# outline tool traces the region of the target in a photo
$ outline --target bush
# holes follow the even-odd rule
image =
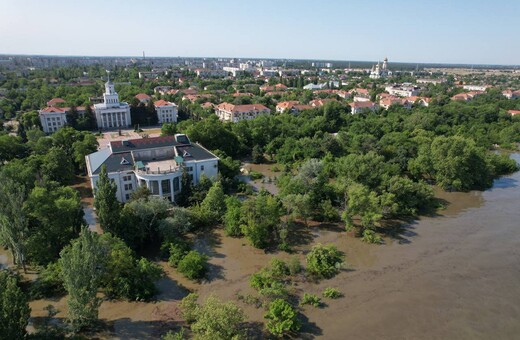
[[[320,305],[321,300],[317,295],[307,294],[309,293],[304,293],[303,297],[300,304],[303,305],[309,304],[313,306],[314,307],[319,307]]]
[[[197,316],[197,310],[199,307],[199,305],[197,301],[199,296],[195,293],[191,293],[182,299],[179,306],[181,311],[181,315],[187,323],[191,323],[195,321]]]
[[[272,334],[276,336],[281,337],[288,334],[297,332],[301,328],[301,324],[297,318],[297,313],[293,307],[289,303],[282,299],[275,299],[269,306],[269,312],[263,317],[269,320],[266,325],[267,330]]]
[[[285,277],[290,274],[289,269],[286,263],[283,261],[276,258],[272,258],[270,262],[270,267],[269,269],[272,277],[280,279],[286,278]]]
[[[307,264],[307,270],[311,273],[319,277],[330,278],[336,275],[341,267],[343,258],[343,256],[339,250],[333,245],[323,245],[319,244],[314,246],[307,256],[306,258]]]
[[[342,293],[338,290],[334,288],[328,287],[323,291],[322,295],[327,298],[334,299],[340,298],[342,295]]]
[[[288,263],[288,267],[290,275],[295,275],[301,272],[302,271],[302,267],[298,258],[294,256],[290,258]]]
[[[178,264],[177,270],[181,273],[186,277],[192,280],[198,280],[202,279],[206,275],[207,269],[208,264],[207,263],[208,257],[196,251],[190,251]]]
[[[170,254],[168,262],[170,266],[176,268],[181,260],[188,254],[191,249],[191,246],[189,242],[183,241],[178,241],[175,243],[170,243],[169,252]]]
[[[365,229],[363,232],[362,237],[362,241],[367,243],[376,244],[381,244],[382,242],[382,238],[372,230],[370,229]]]
[[[261,179],[265,176],[262,173],[254,171],[251,171],[249,174],[251,178],[251,180],[256,180]]]
[[[63,285],[63,280],[61,276],[61,267],[58,261],[54,263],[50,263],[40,272],[36,281],[31,285],[30,290],[30,297],[33,299],[41,299],[56,296],[62,295],[66,293],[65,289]]]
[[[204,304],[196,308],[196,321],[190,326],[197,339],[225,340],[230,339],[238,339],[242,337],[241,330],[241,325],[245,318],[243,311],[231,301],[227,302],[223,302],[213,296],[207,298]]]

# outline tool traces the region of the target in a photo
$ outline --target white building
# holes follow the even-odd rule
[[[270,109],[261,104],[237,105],[232,104],[224,102],[216,106],[215,111],[220,120],[224,121],[233,122],[237,122],[241,120],[246,120],[253,119],[259,116],[259,115],[270,114]]]
[[[94,107],[98,128],[103,129],[126,127],[132,126],[131,125],[130,106],[125,102],[119,102],[119,97],[115,90],[114,85],[109,79],[105,85],[105,92],[103,95],[103,103],[95,104]]]
[[[382,67],[378,61],[378,64],[373,66],[369,77],[372,79],[377,79],[384,78],[388,77],[392,75],[392,72],[388,70],[388,60],[389,59],[385,58]]]
[[[375,111],[378,107],[376,103],[369,101],[365,101],[367,102],[353,102],[348,104],[351,108],[351,113],[354,114],[369,110],[370,111]]]
[[[132,192],[136,191],[139,186],[146,186],[154,196],[163,197],[173,203],[181,190],[181,178],[184,170],[188,172],[193,184],[198,184],[202,175],[215,180],[218,174],[218,157],[197,143],[191,143],[187,136],[178,134],[174,136],[167,136],[119,141],[111,141],[108,147],[86,156],[87,171],[93,190],[96,186],[102,166],[106,165],[108,177],[117,185],[117,199],[122,202],[128,201]]]
[[[66,115],[67,112],[65,108],[61,108],[50,106],[39,111],[39,116],[42,127],[45,133],[52,133],[56,131],[67,124]]]
[[[158,123],[162,124],[163,123],[169,123],[173,122],[176,123],[177,121],[177,105],[174,103],[163,100],[159,100],[154,102],[154,105],[157,113],[158,119]]]
[[[420,93],[420,88],[412,85],[402,84],[404,85],[395,84],[385,87],[385,91],[392,95],[403,97],[407,97],[416,96]]]

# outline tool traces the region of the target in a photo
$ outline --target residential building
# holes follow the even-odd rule
[[[105,92],[103,95],[103,103],[95,104],[94,107],[98,128],[102,129],[119,128],[132,126],[131,125],[130,106],[125,102],[119,102],[119,97],[112,82],[109,79],[105,84]]]
[[[489,85],[474,85],[468,84],[466,85],[462,85],[463,89],[470,91],[486,91],[487,89],[493,87]]]
[[[177,112],[178,114],[177,105],[174,103],[163,100],[154,101],[154,105],[157,113],[158,119],[158,123],[161,124],[166,123],[177,122]]]
[[[121,202],[127,202],[133,192],[137,190],[139,186],[146,186],[154,196],[162,197],[171,202],[175,201],[182,188],[181,178],[183,171],[187,171],[194,185],[199,183],[202,175],[214,180],[218,174],[218,157],[199,144],[190,142],[189,138],[185,135],[178,134],[174,136],[166,136],[118,141],[111,141],[107,147],[86,156],[87,172],[91,182],[92,189],[96,188],[102,166],[106,166],[108,176],[117,186],[116,198]]]
[[[387,86],[385,87],[385,91],[392,95],[398,96],[401,97],[407,97],[416,96],[420,93],[420,88],[416,86],[414,86],[410,84],[393,84],[395,85]]]
[[[337,102],[337,100],[333,98],[328,98],[324,99],[316,99],[309,102],[309,105],[312,107],[321,107],[325,105],[326,103],[333,102]]]
[[[237,122],[241,120],[246,120],[253,119],[259,116],[259,115],[270,114],[270,109],[261,104],[236,105],[229,103],[225,102],[220,104],[215,107],[215,112],[221,121]]]
[[[366,110],[374,111],[378,108],[377,104],[374,103],[370,101],[366,101],[368,102],[353,102],[348,104],[351,108],[351,112],[352,114],[356,114]]]
[[[459,101],[463,101],[467,102],[472,100],[475,97],[484,93],[483,91],[469,91],[471,92],[457,94],[450,98],[453,100]]]
[[[314,91],[317,90],[321,90],[327,88],[327,83],[323,83],[317,84],[309,83],[302,88],[306,90],[310,90]]]
[[[273,86],[265,85],[264,85],[260,87],[260,90],[266,92],[285,91],[289,88],[286,85],[279,83]]]
[[[507,112],[513,116],[520,115],[520,110],[508,110],[509,111]]]
[[[49,106],[39,111],[39,116],[42,127],[45,133],[52,133],[56,131],[67,124],[66,115],[67,111],[63,108],[53,107],[54,106]]]
[[[502,95],[506,97],[508,99],[513,99],[520,98],[520,90],[514,91],[510,89],[509,89],[502,91]]]
[[[420,78],[422,79],[417,79],[417,84],[430,84],[437,85],[441,84],[446,83],[447,80],[443,78],[436,79],[432,79]]]
[[[288,101],[284,102],[281,102],[277,104],[276,108],[276,112],[278,113],[289,112],[294,113],[298,113],[304,110],[313,109],[314,107],[310,105],[300,104],[300,102],[298,101]]]
[[[48,134],[52,133],[56,131],[63,126],[67,125],[67,114],[71,111],[71,107],[63,107],[61,108],[53,106],[49,106],[39,111],[39,117],[43,131]],[[86,107],[76,107],[75,109],[79,116],[84,115],[86,111]],[[52,104],[52,100],[47,102]]]

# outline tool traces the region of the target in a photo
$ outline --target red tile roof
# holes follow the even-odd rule
[[[140,100],[146,100],[152,98],[148,95],[143,93],[138,93],[140,94],[135,95],[135,99],[136,98]]]
[[[224,103],[218,104],[216,108],[220,110],[231,112],[240,112],[259,111],[270,111],[269,108],[268,108],[261,104],[236,105],[229,103]]]
[[[65,100],[61,98],[54,98],[50,100],[47,103],[48,106],[54,106],[61,103],[65,103]]]
[[[512,116],[519,115],[520,115],[520,110],[508,110],[508,114],[509,112]]]
[[[353,102],[348,104],[353,108],[367,108],[372,107],[376,104],[370,101],[365,101],[367,102]]]
[[[161,99],[162,100],[155,101],[154,104],[155,107],[170,106],[176,105],[172,103]]]
[[[40,111],[40,112],[49,113],[62,113],[66,112],[65,108],[59,108],[50,106],[45,108],[41,110]]]

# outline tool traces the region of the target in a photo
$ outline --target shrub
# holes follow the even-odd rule
[[[182,299],[179,306],[181,311],[181,315],[187,323],[191,323],[195,321],[197,316],[197,310],[199,307],[199,305],[197,301],[199,296],[195,293],[191,293]]]
[[[39,273],[38,278],[30,287],[30,297],[33,299],[42,299],[48,297],[56,296],[65,294],[65,289],[63,285],[63,280],[61,276],[61,267],[58,261],[54,263],[50,263]]]
[[[272,277],[281,279],[286,277],[290,273],[287,265],[285,262],[281,260],[276,258],[272,258],[270,262],[270,266],[269,270],[272,276]]]
[[[256,180],[261,179],[265,176],[262,173],[254,171],[251,171],[249,174],[251,178],[251,180]]]
[[[192,280],[198,280],[204,278],[207,271],[207,263],[208,257],[196,251],[190,251],[178,264],[177,270],[181,273],[186,277]]]
[[[320,305],[321,300],[317,295],[307,294],[309,293],[304,293],[303,297],[300,304],[303,305],[309,304],[315,307],[319,307]]]
[[[342,293],[338,290],[334,288],[328,287],[323,291],[322,295],[327,298],[334,299],[340,298],[342,295]]]
[[[378,244],[382,243],[382,238],[372,230],[370,229],[365,229],[362,234],[362,241],[367,243]]]
[[[282,299],[277,299],[270,303],[268,313],[263,317],[269,320],[266,325],[267,330],[273,335],[281,337],[288,334],[297,332],[301,328],[301,324],[297,318],[297,313],[293,307],[289,303]]]
[[[330,278],[336,275],[341,267],[343,258],[343,256],[339,250],[333,245],[323,245],[319,244],[314,246],[307,256],[306,258],[307,264],[307,270],[311,273],[319,277]]]
[[[231,301],[223,302],[213,296],[209,296],[203,305],[196,309],[196,321],[190,326],[197,339],[225,340],[230,339],[237,339],[241,338],[241,329],[240,327],[245,318],[243,311]]]
[[[295,275],[301,272],[302,271],[302,267],[298,258],[294,256],[290,258],[288,262],[288,267],[290,275]]]
[[[185,241],[179,241],[175,243],[170,243],[169,252],[170,254],[168,262],[170,266],[176,268],[181,260],[188,254],[191,248],[191,244]]]

